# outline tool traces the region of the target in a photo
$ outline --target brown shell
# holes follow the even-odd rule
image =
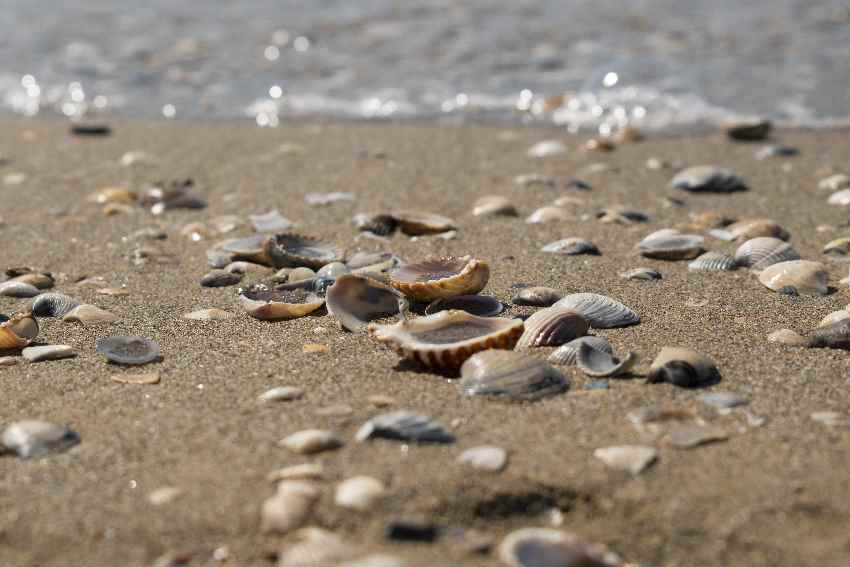
[[[427,259],[421,262],[403,265],[391,272],[389,282],[393,287],[415,301],[428,302],[438,299],[462,295],[476,294],[483,289],[489,279],[489,266],[487,262],[467,256],[462,257],[436,257]]]
[[[23,348],[30,344],[36,337],[39,332],[39,326],[35,317],[30,313],[21,313],[11,317],[8,321],[3,322],[0,326],[0,350],[15,350]]]

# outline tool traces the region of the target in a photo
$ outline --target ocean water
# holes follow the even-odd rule
[[[850,123],[850,0],[284,0],[60,0],[6,0],[0,4],[0,112],[24,114],[92,115],[205,119],[241,118],[272,127],[288,116],[318,115],[363,118],[438,118],[557,123],[573,131],[609,131],[630,123],[651,131],[699,127],[734,117],[758,115],[789,125],[821,126]]]

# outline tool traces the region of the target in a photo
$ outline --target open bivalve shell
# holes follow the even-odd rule
[[[368,329],[370,335],[379,341],[387,344],[401,356],[429,367],[452,369],[459,368],[464,361],[477,352],[489,349],[513,349],[524,330],[523,320],[518,319],[477,317],[463,311],[451,310],[411,320],[402,321],[393,325],[370,325]]]
[[[0,351],[5,350],[16,350],[21,349],[29,345],[37,336],[39,332],[39,326],[37,321],[33,315],[29,313],[21,313],[13,316],[6,321],[0,324]]]
[[[489,266],[487,262],[467,256],[461,257],[436,257],[427,259],[421,262],[402,265],[391,272],[389,283],[406,296],[416,301],[425,302],[461,295],[476,294],[484,288],[489,278]]]
[[[580,344],[577,356],[577,365],[582,372],[591,377],[608,377],[628,373],[636,363],[638,358],[634,352],[630,352],[622,359],[616,357],[604,347],[598,348],[588,341]]]
[[[640,322],[640,317],[632,310],[618,301],[607,296],[593,293],[574,293],[566,296],[554,304],[554,306],[572,309],[583,315],[592,328],[607,328],[622,327],[636,324]]]
[[[672,347],[663,347],[651,365],[650,372],[647,377],[647,381],[651,383],[666,382],[685,388],[697,387],[717,383],[720,379],[720,374],[714,362],[707,356],[688,348]]]
[[[569,365],[576,365],[579,350],[583,344],[587,343],[595,350],[613,354],[613,348],[605,337],[597,336],[584,336],[573,340],[561,346],[557,349],[548,357],[548,361],[554,364]]]
[[[294,319],[308,315],[318,310],[325,304],[325,300],[303,286],[296,285],[280,286],[276,289],[268,290],[259,289],[243,291],[239,296],[241,305],[249,315],[257,319],[266,320]]]
[[[341,261],[344,255],[343,251],[316,238],[295,233],[280,233],[269,238],[265,243],[265,251],[276,268],[291,267],[306,267],[317,270],[327,264]]]
[[[330,314],[336,318],[342,328],[351,331],[359,331],[366,327],[371,320],[400,314],[403,318],[408,306],[408,302],[400,292],[369,277],[351,274],[347,274],[336,278],[335,283],[328,288],[326,295],[327,308]]]
[[[538,310],[525,321],[525,330],[516,345],[517,349],[545,346],[558,346],[582,336],[586,334],[589,326],[587,321],[583,315],[574,309],[556,306]]]

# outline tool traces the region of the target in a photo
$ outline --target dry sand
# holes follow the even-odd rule
[[[766,290],[749,272],[689,273],[686,264],[640,259],[631,249],[646,233],[686,220],[688,212],[715,211],[735,217],[770,216],[791,230],[793,246],[806,258],[821,259],[822,244],[847,232],[847,209],[829,205],[815,186],[824,173],[850,164],[848,132],[779,132],[775,137],[802,150],[799,157],[755,161],[753,144],[732,144],[720,136],[651,139],[604,155],[578,149],[580,140],[567,138],[568,156],[533,161],[524,152],[534,142],[563,135],[551,129],[468,126],[400,124],[286,124],[274,130],[229,123],[118,122],[111,137],[89,140],[70,136],[64,122],[3,120],[0,153],[10,159],[0,176],[20,171],[29,177],[18,186],[0,184],[3,243],[0,267],[33,266],[66,275],[56,289],[117,312],[122,322],[99,328],[44,320],[39,342],[73,345],[77,359],[0,368],[0,423],[34,417],[72,425],[83,442],[67,453],[34,460],[0,457],[0,566],[148,565],[165,552],[227,545],[233,565],[270,565],[268,554],[287,545],[287,539],[259,534],[259,505],[274,492],[265,475],[281,466],[309,461],[324,462],[330,479],[313,521],[371,549],[407,558],[411,565],[490,565],[495,557],[463,555],[450,532],[432,545],[387,543],[382,528],[389,517],[424,517],[450,528],[474,528],[499,540],[512,529],[558,522],[566,529],[607,544],[641,565],[847,566],[850,562],[850,433],[811,421],[814,410],[850,411],[847,352],[791,349],[765,341],[775,328],[812,329],[824,315],[849,303],[846,265],[828,263],[834,293],[825,297],[785,297]],[[396,356],[363,336],[339,332],[329,316],[266,324],[248,317],[238,308],[234,288],[201,289],[209,241],[191,242],[178,231],[187,223],[232,213],[244,216],[277,208],[303,230],[354,249],[353,213],[400,207],[442,213],[459,221],[456,240],[393,238],[391,249],[410,261],[431,254],[473,254],[493,262],[488,293],[509,301],[516,282],[613,295],[637,311],[644,321],[636,327],[601,331],[619,349],[641,354],[640,375],[663,344],[694,347],[716,359],[724,381],[713,389],[746,394],[752,404],[723,417],[695,401],[702,392],[645,384],[643,379],[612,380],[608,391],[583,391],[587,378],[570,369],[571,391],[535,404],[516,405],[459,396],[456,381],[399,365]],[[730,440],[686,451],[660,445],[660,462],[636,479],[610,470],[592,456],[594,448],[645,441],[625,417],[632,409],[664,401],[697,409],[710,422],[728,428]],[[107,184],[141,188],[146,181],[192,177],[210,205],[206,210],[106,217],[83,197]],[[392,396],[400,407],[421,411],[452,427],[458,442],[447,446],[408,446],[388,440],[356,445],[352,435],[376,410],[366,399],[377,394]],[[524,215],[566,193],[563,188],[517,188],[513,176],[533,172],[586,179],[594,188],[575,194],[574,221],[536,226],[514,219],[472,217],[470,207],[477,197],[493,193],[512,197]],[[161,372],[161,384],[143,387],[116,383],[109,376],[120,372],[95,353],[95,339],[114,334],[146,335],[161,343],[164,361],[142,369]],[[729,167],[745,176],[752,190],[732,195],[687,195],[667,188],[671,170],[649,171],[644,164],[651,155],[689,165],[708,163]],[[342,511],[332,504],[335,481],[363,473],[384,480],[393,494],[369,514]],[[330,427],[349,441],[345,447],[313,458],[294,456],[276,443],[295,430]],[[155,245],[179,258],[179,264],[132,266],[128,234],[151,225],[165,228],[169,238]],[[473,471],[454,462],[462,450],[486,443],[510,450],[508,469],[494,476]],[[622,227],[579,218],[596,208],[620,204],[648,213],[651,222]],[[537,252],[548,241],[578,235],[595,241],[603,255],[568,258]],[[307,390],[301,401],[261,405],[256,397],[272,386],[297,385]],[[111,286],[127,286],[129,297],[107,297],[70,283],[83,275],[104,277]],[[358,199],[317,208],[304,203],[306,192],[351,191]],[[213,306],[239,314],[233,320],[213,322],[184,321],[182,313]],[[655,267],[665,275],[661,282],[624,281],[618,274],[637,265]],[[145,150],[161,158],[155,166],[122,167],[117,161],[129,150]],[[179,487],[184,496],[158,508],[148,502],[148,493],[164,486]],[[326,416],[316,410],[343,404],[351,407],[349,415]],[[25,301],[0,297],[1,313],[21,308]],[[302,344],[327,343],[328,353],[302,354]],[[687,202],[684,208],[664,208],[662,198],[671,194]],[[764,427],[747,427],[746,412],[768,418]],[[582,173],[594,161],[616,168],[604,173]],[[303,151],[279,152],[281,144],[297,144]],[[734,251],[734,246],[711,240],[711,248]],[[531,309],[511,307],[509,314],[528,314]]]

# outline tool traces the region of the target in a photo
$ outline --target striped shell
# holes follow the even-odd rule
[[[516,345],[517,349],[545,346],[558,346],[586,334],[588,327],[588,322],[580,313],[572,309],[554,306],[536,312],[525,321],[525,330]]]
[[[689,271],[727,271],[736,269],[737,265],[735,259],[724,253],[714,251],[710,251],[701,255],[688,264]]]
[[[62,317],[78,306],[80,302],[69,296],[57,293],[45,293],[37,297],[32,303],[31,308],[33,315],[40,317]]]
[[[596,348],[590,343],[585,342],[580,345],[576,360],[577,365],[582,372],[591,377],[608,377],[626,373],[632,368],[637,361],[637,355],[633,352],[629,352],[626,357],[620,359],[615,356],[605,348]]]
[[[704,240],[702,236],[690,234],[682,234],[672,229],[663,229],[650,234],[637,244],[637,250],[644,257],[657,259],[672,260],[692,259],[700,255],[704,250],[702,246]]]
[[[800,256],[792,246],[783,240],[771,237],[758,237],[746,241],[736,250],[735,260],[738,265],[749,267],[754,270],[762,270],[776,263],[800,259]]]
[[[801,295],[826,295],[828,291],[828,275],[823,263],[803,260],[795,260],[773,264],[761,272],[758,278],[761,283],[773,291],[782,291],[791,289]]]
[[[467,256],[462,257],[434,257],[421,262],[403,265],[390,272],[389,284],[411,299],[422,302],[429,302],[436,299],[477,293],[483,289],[489,279],[489,266],[487,262]]]
[[[562,373],[547,363],[538,359],[515,351],[497,350],[487,350],[473,355],[461,367],[460,389],[464,394],[472,396],[490,396],[503,398],[515,401],[529,401],[536,400],[563,392],[568,388],[569,383]]]
[[[429,367],[453,369],[459,368],[465,360],[477,352],[489,349],[512,349],[523,333],[524,325],[520,319],[494,318],[478,317],[462,311],[444,311],[436,314],[405,321],[392,325],[370,325],[368,331],[371,336],[381,342],[386,343],[401,356]]]
[[[593,293],[578,293],[568,295],[553,305],[575,310],[583,315],[592,328],[610,328],[627,326],[636,324],[640,322],[640,317],[632,310],[618,301],[607,296]]]
[[[573,340],[563,345],[557,349],[548,357],[548,361],[555,364],[568,365],[575,365],[577,360],[578,353],[581,345],[586,343],[592,346],[595,350],[599,350],[613,354],[613,349],[608,340],[603,337],[597,336],[584,336]]]
[[[5,350],[16,350],[27,346],[35,339],[39,332],[39,326],[37,321],[33,315],[29,313],[22,313],[13,316],[9,319],[0,324],[0,351]]]
[[[573,237],[560,240],[550,243],[542,247],[540,251],[551,253],[556,253],[566,255],[580,255],[584,254],[591,255],[599,255],[600,253],[597,247],[591,242],[587,240]]]

